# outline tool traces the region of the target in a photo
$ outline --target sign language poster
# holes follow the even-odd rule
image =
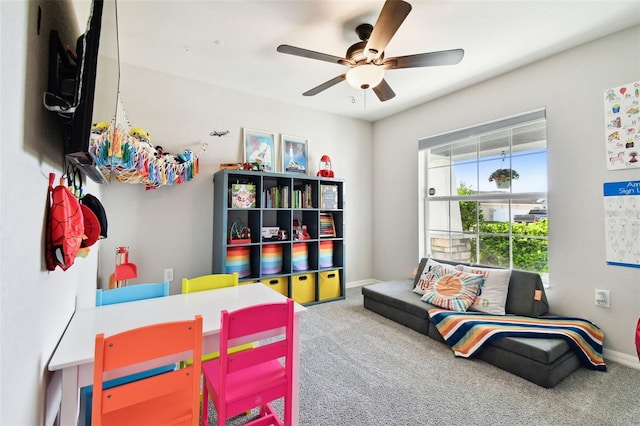
[[[630,83],[604,91],[606,149],[607,170],[619,170],[640,167],[638,157],[640,146],[640,81]]]
[[[640,268],[640,181],[629,181],[625,182],[618,182],[604,183],[606,259],[608,265],[614,265]]]

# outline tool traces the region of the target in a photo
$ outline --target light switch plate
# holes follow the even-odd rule
[[[595,305],[597,306],[606,307],[610,307],[610,292],[609,290],[601,289],[595,289]]]

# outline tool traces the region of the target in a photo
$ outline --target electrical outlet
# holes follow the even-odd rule
[[[609,290],[599,289],[595,289],[595,305],[597,306],[606,307],[610,307],[610,292]]]
[[[173,268],[169,268],[164,270],[164,281],[172,282],[174,278],[174,270]]]

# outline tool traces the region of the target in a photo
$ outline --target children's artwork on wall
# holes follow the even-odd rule
[[[275,134],[273,133],[254,130],[245,128],[243,131],[244,137],[244,162],[249,163],[258,163],[258,169],[267,172],[275,172],[275,163],[274,159],[275,153]]]
[[[605,232],[606,250],[606,260],[608,265],[622,266],[640,268],[640,181],[628,181],[624,182],[616,182],[604,183]]]
[[[282,162],[282,172],[293,173],[308,174],[308,139],[294,136],[283,135],[281,136]]]
[[[640,81],[630,83],[609,89],[604,92],[606,161],[608,170],[620,170],[640,167],[637,156],[640,152]]]

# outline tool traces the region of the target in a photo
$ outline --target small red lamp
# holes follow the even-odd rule
[[[334,176],[334,172],[332,171],[331,160],[329,156],[325,154],[321,157],[320,162],[319,171],[317,172],[317,176],[324,177],[328,177],[333,178]]]

